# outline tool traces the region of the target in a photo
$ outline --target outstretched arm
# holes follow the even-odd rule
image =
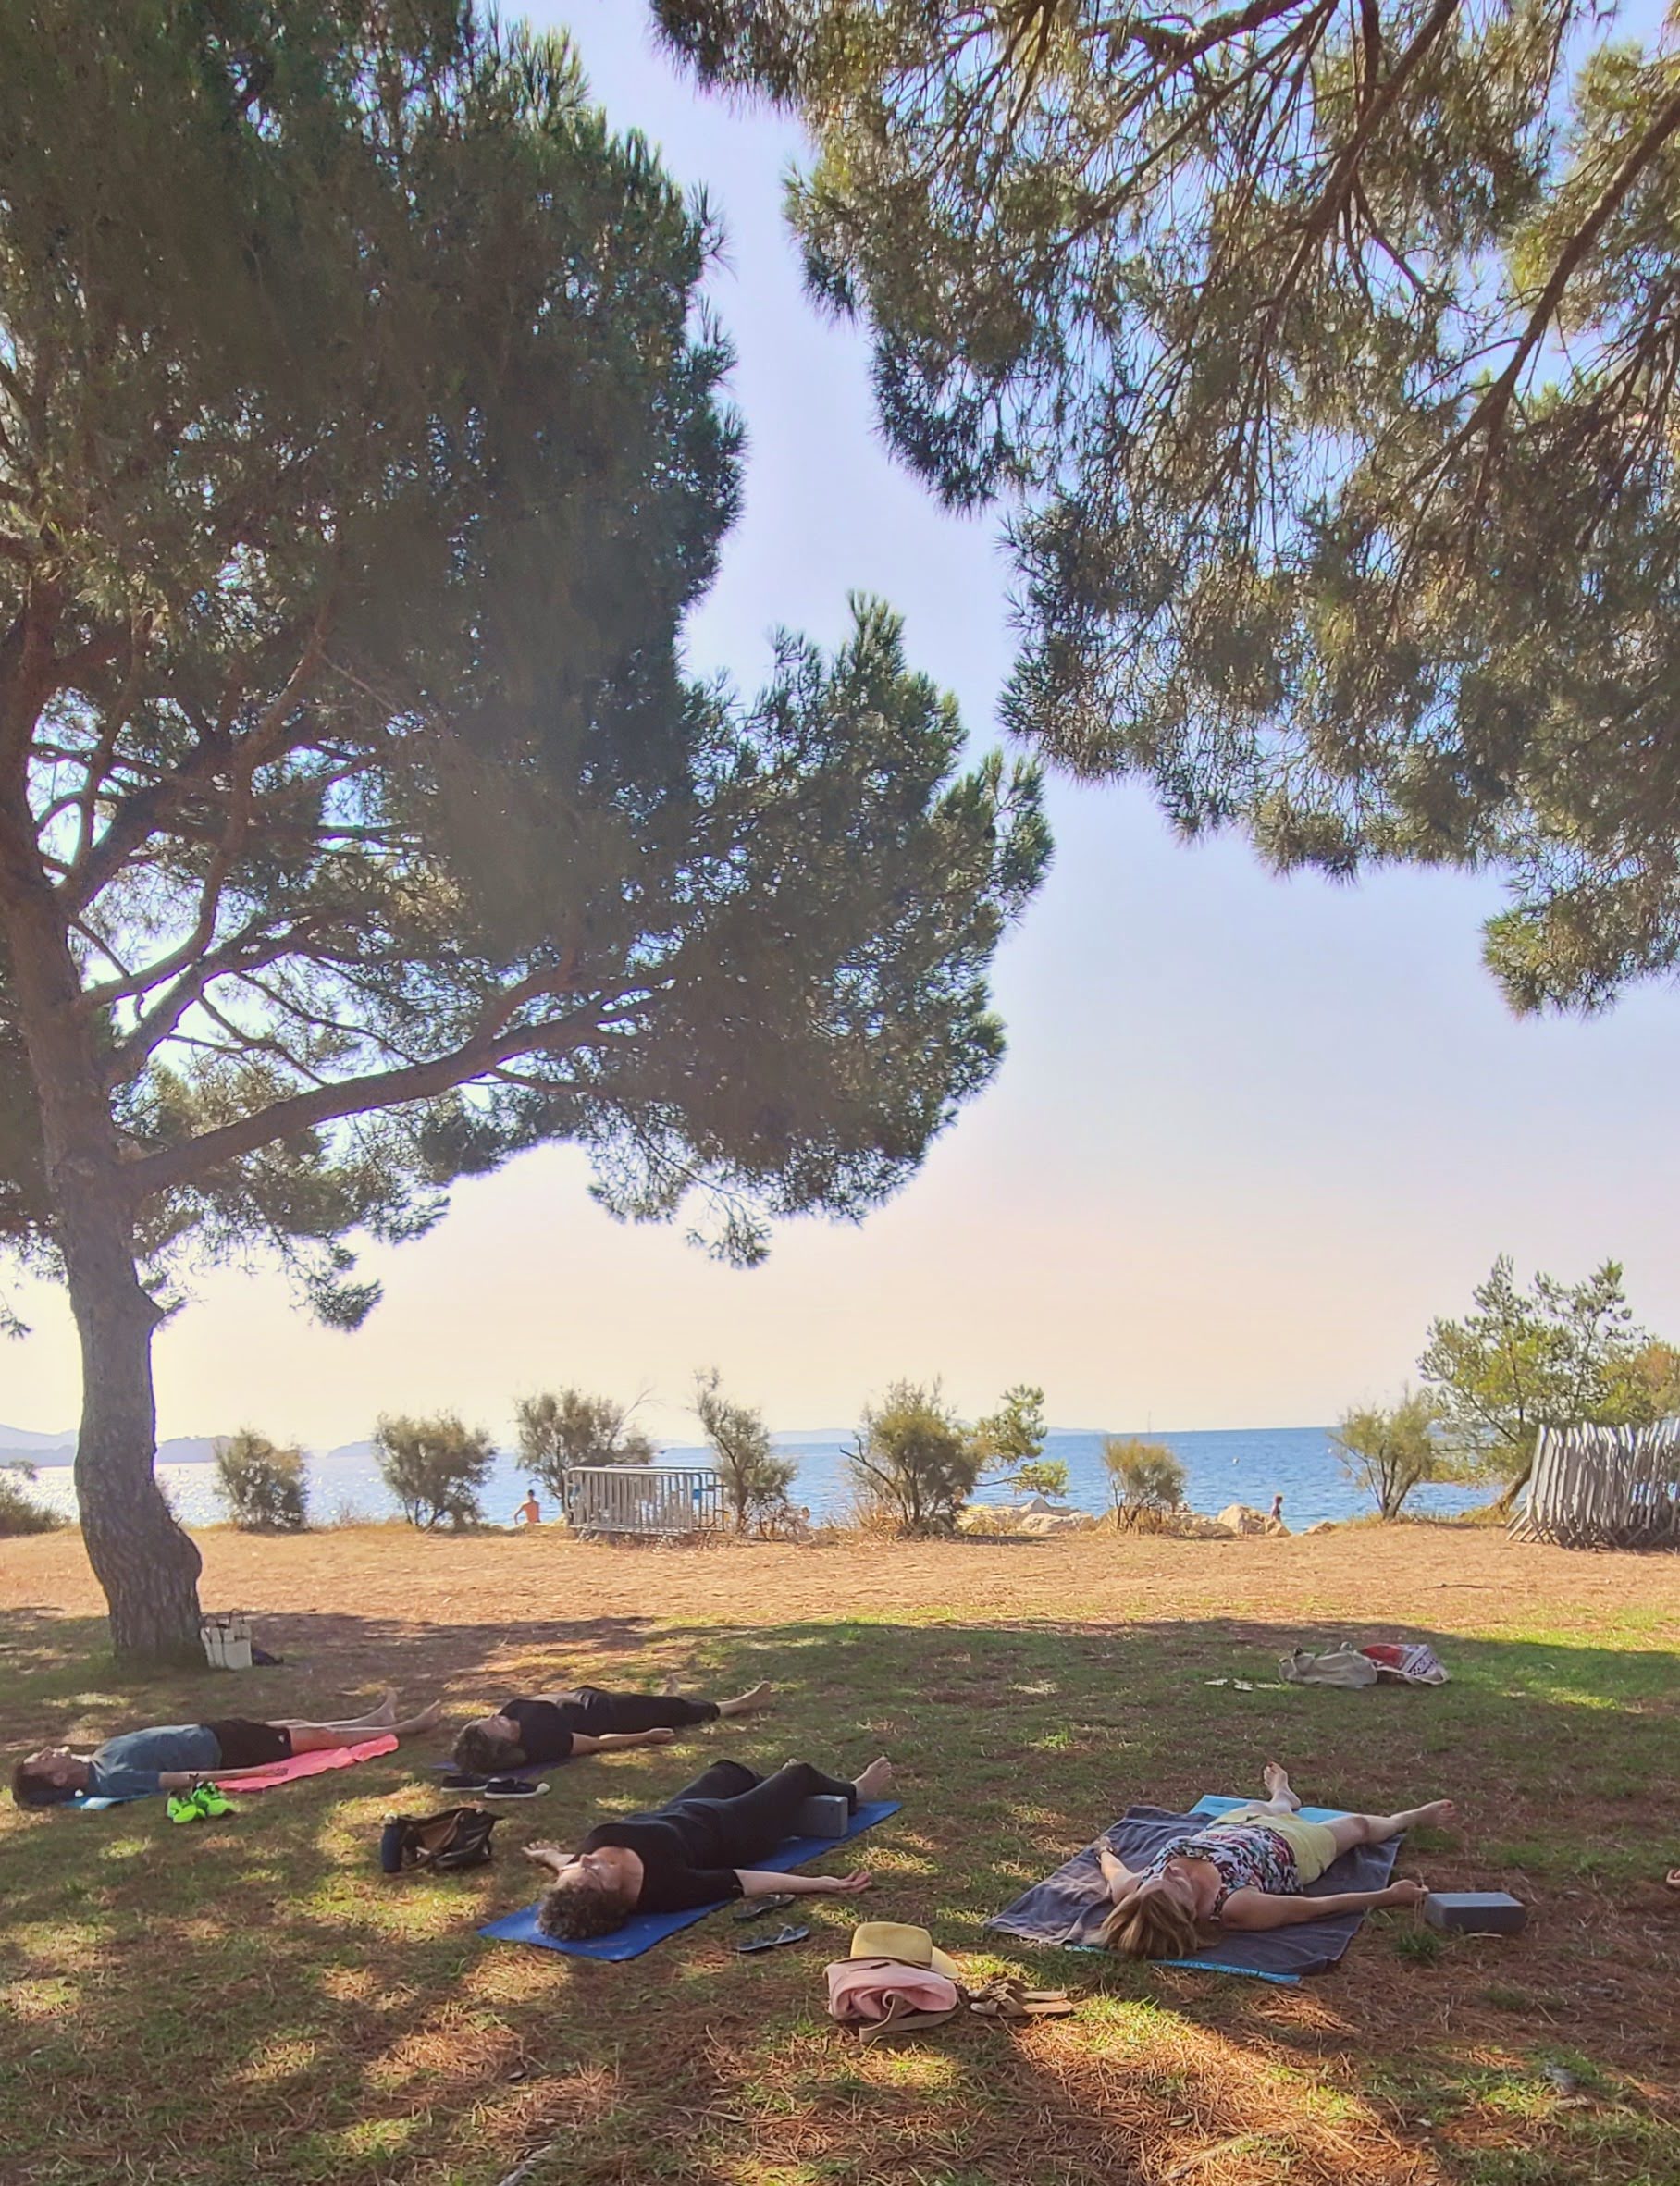
[[[677,1733],[672,1728],[657,1727],[638,1732],[594,1735],[574,1732],[572,1735],[572,1753],[575,1756],[595,1752],[668,1744],[675,1740]]]
[[[781,1895],[855,1895],[873,1886],[871,1871],[859,1870],[843,1876],[808,1875],[797,1872],[737,1870],[736,1874],[745,1898]]]
[[[191,1791],[200,1785],[209,1783],[220,1785],[246,1778],[270,1775],[278,1763],[266,1763],[233,1769],[221,1768],[160,1772],[158,1777],[159,1788],[166,1793]]]
[[[1376,1891],[1339,1893],[1316,1896],[1279,1896],[1251,1889],[1236,1890],[1227,1901],[1221,1918],[1227,1928],[1254,1931],[1277,1929],[1343,1914],[1392,1906],[1416,1905],[1428,1894],[1422,1883],[1402,1881]]]

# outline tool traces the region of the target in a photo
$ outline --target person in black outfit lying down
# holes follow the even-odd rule
[[[593,1752],[673,1742],[681,1729],[704,1722],[743,1715],[771,1706],[771,1686],[763,1684],[724,1701],[691,1700],[678,1696],[611,1692],[590,1685],[504,1701],[496,1713],[476,1720],[461,1730],[453,1748],[456,1768],[463,1772],[488,1776],[524,1766],[546,1766]]]
[[[610,1933],[636,1912],[673,1912],[743,1896],[859,1893],[871,1885],[868,1871],[828,1876],[754,1870],[747,1862],[764,1858],[793,1834],[797,1811],[806,1798],[815,1794],[843,1795],[849,1807],[887,1797],[894,1782],[891,1762],[882,1756],[850,1783],[829,1775],[805,1761],[792,1761],[767,1779],[736,1760],[719,1760],[659,1809],[596,1825],[574,1854],[549,1844],[529,1844],[525,1855],[554,1876],[538,1904],[538,1927],[559,1940],[580,1941]]]

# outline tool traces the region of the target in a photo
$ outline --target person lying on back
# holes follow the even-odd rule
[[[859,1894],[872,1886],[868,1870],[834,1877],[760,1869],[754,1863],[774,1853],[797,1830],[802,1806],[813,1796],[838,1797],[854,1814],[859,1804],[890,1797],[894,1769],[883,1755],[850,1781],[833,1776],[802,1760],[790,1761],[770,1778],[731,1759],[719,1760],[659,1809],[601,1822],[585,1834],[576,1852],[546,1843],[527,1844],[525,1855],[548,1872],[550,1882],[538,1902],[537,1919],[540,1933],[562,1941],[585,1941],[611,1933],[637,1912],[665,1913],[701,1908],[739,1897]]]
[[[1309,1896],[1304,1893],[1341,1854],[1358,1846],[1382,1844],[1416,1825],[1450,1822],[1456,1809],[1447,1799],[1389,1814],[1344,1813],[1324,1822],[1304,1820],[1284,1768],[1268,1762],[1263,1775],[1268,1797],[1212,1818],[1193,1834],[1166,1846],[1141,1871],[1131,1870],[1106,1846],[1098,1847],[1098,1860],[1111,1910],[1096,1938],[1101,1946],[1141,1958],[1187,1958],[1212,1943],[1219,1930],[1267,1931],[1380,1907],[1415,1906],[1428,1895],[1423,1883],[1405,1879],[1376,1889]]]
[[[118,1735],[87,1754],[65,1746],[40,1749],[17,1764],[12,1776],[12,1796],[19,1807],[43,1808],[66,1803],[79,1797],[119,1798],[187,1791],[211,1777],[225,1782],[265,1772],[298,1754],[334,1749],[388,1734],[400,1739],[433,1728],[442,1712],[438,1705],[404,1721],[396,1718],[396,1694],[389,1688],[376,1710],[359,1718],[326,1723],[289,1719],[267,1722],[230,1717],[200,1723],[156,1726]]]
[[[490,1776],[524,1766],[543,1767],[586,1754],[673,1742],[680,1730],[705,1722],[745,1715],[771,1705],[771,1686],[763,1684],[724,1701],[697,1700],[675,1695],[614,1693],[590,1685],[506,1700],[496,1712],[470,1723],[458,1734],[453,1751],[456,1767],[462,1773]]]

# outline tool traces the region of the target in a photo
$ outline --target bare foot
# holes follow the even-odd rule
[[[1416,1810],[1414,1819],[1415,1824],[1442,1826],[1450,1823],[1456,1816],[1456,1807],[1454,1802],[1449,1799],[1443,1799],[1427,1804]]]
[[[398,1698],[397,1688],[389,1686],[384,1688],[380,1699],[369,1712],[368,1720],[393,1721],[396,1715]]]
[[[772,1686],[767,1682],[760,1682],[751,1689],[720,1704],[719,1712],[721,1717],[731,1718],[767,1709],[773,1703]]]
[[[441,1702],[434,1702],[431,1706],[407,1721],[401,1727],[403,1735],[411,1735],[432,1729],[441,1718],[443,1711]]]
[[[1680,1868],[1670,1870],[1665,1878],[1665,1886],[1672,1891],[1680,1892]]]
[[[888,1797],[895,1782],[893,1765],[887,1757],[882,1756],[870,1763],[855,1781],[854,1787],[859,1801],[873,1801]]]
[[[1263,1772],[1263,1780],[1269,1796],[1274,1799],[1284,1798],[1293,1809],[1298,1810],[1302,1803],[1291,1788],[1285,1769],[1275,1762],[1268,1762]]]

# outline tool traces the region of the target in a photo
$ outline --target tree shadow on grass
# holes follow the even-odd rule
[[[418,1771],[426,1748],[253,1799],[226,1822],[172,1828],[156,1801],[102,1814],[7,1817],[5,1970],[19,2177],[87,2186],[120,2168],[140,2186],[418,2182],[491,2186],[534,2150],[528,2186],[1095,2186],[1096,2181],[1318,2180],[1630,2182],[1674,2168],[1680,2127],[1658,2092],[1673,2082],[1670,1951],[1680,1926],[1653,1877],[1680,1853],[1669,1810],[1676,1710],[1673,1656],[1600,1647],[1433,1637],[1455,1681],[1441,1691],[1239,1691],[1210,1677],[1264,1682],[1291,1646],[1330,1643],[1338,1632],[1226,1618],[1061,1628],[792,1623],[749,1630],[623,1618],[452,1624],[322,1613],[274,1620],[290,1668],[237,1680],[204,1672],[142,1688],[154,1720],[229,1712],[311,1713],[310,1698],[395,1676],[408,1687],[444,1682],[460,1714],[525,1683],[661,1683],[718,1692],[772,1678],[777,1713],[708,1728],[686,1745],[573,1763],[500,1830],[497,1864],[462,1876],[384,1878],[376,1855],[383,1813],[447,1801]],[[1274,1752],[1311,1800],[1384,1807],[1446,1791],[1464,1805],[1464,1825],[1408,1861],[1439,1886],[1508,1885],[1535,1908],[1527,1934],[1451,1944],[1432,1965],[1402,1957],[1402,1920],[1373,1918],[1339,1972],[1291,1991],[1022,1946],[984,1934],[983,1920],[1138,1799],[1187,1807],[1204,1791],[1248,1792]],[[802,1904],[809,1945],[747,1961],[721,1916],[616,1968],[480,1940],[478,1923],[532,1895],[515,1848],[526,1834],[574,1840],[597,1814],[653,1804],[724,1750],[770,1768],[793,1752],[846,1769],[884,1747],[901,1761],[906,1810],[845,1855],[876,1868],[880,1892],[869,1907]],[[910,2047],[861,2050],[825,2022],[820,1970],[863,1908],[923,1922],[977,1974],[1005,1966],[1086,1991],[1080,2017],[1015,2033],[970,2021]],[[64,1624],[27,1611],[0,1620],[22,1669],[0,1700],[7,1741],[103,1678],[66,1648]],[[1543,2070],[1563,2046],[1601,2077],[1565,2093]],[[94,1733],[135,1720],[128,1698],[86,1705]]]

